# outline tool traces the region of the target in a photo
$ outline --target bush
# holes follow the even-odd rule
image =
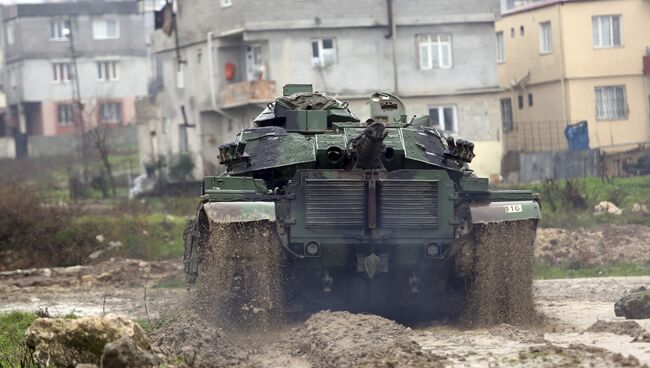
[[[94,247],[93,235],[76,226],[74,219],[77,212],[66,204],[47,204],[40,192],[29,186],[5,182],[0,182],[0,269],[15,268],[24,268],[46,266],[64,266],[78,264]]]
[[[192,179],[193,176],[192,173],[195,167],[194,157],[189,153],[181,153],[171,157],[169,167],[169,176],[171,180],[176,181],[184,181]]]

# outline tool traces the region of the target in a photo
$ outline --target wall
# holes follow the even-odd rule
[[[650,119],[648,115],[648,97],[645,90],[643,79],[638,76],[622,76],[615,77],[580,79],[571,80],[568,87],[571,98],[571,117],[575,120],[587,120],[590,126],[589,132],[591,147],[604,147],[638,143],[650,140]],[[595,86],[625,85],[629,112],[627,119],[617,120],[596,120],[596,105]]]
[[[548,180],[559,180],[580,177],[592,176],[597,177],[602,175],[602,158],[599,150],[587,150],[583,151],[544,152],[532,153],[521,153],[519,159],[519,165],[518,182],[536,182]]]
[[[565,42],[567,46],[566,61],[567,77],[572,78],[580,78],[596,76],[633,75],[641,75],[642,67],[642,57],[645,53],[645,49],[650,46],[650,32],[640,31],[647,27],[650,16],[650,3],[646,0],[606,0],[600,1],[577,2],[563,7],[563,17],[565,21]],[[622,29],[622,47],[606,48],[594,48],[592,42],[592,17],[597,15],[621,15]]]
[[[530,71],[530,84],[558,80],[562,74],[562,59],[561,34],[566,32],[562,28],[558,14],[558,6],[551,6],[534,11],[506,15],[495,23],[496,32],[503,32],[504,42],[504,61],[498,65],[499,81],[500,86],[509,86],[512,80],[520,79]],[[552,54],[540,54],[539,41],[539,23],[550,21],[552,30]],[[520,29],[523,25],[524,35],[520,35]],[[511,37],[511,30],[514,30],[514,37]]]
[[[149,77],[149,61],[145,58],[119,57],[118,80],[110,81],[98,81],[96,59],[78,59],[78,70],[82,100],[90,97],[107,98],[135,96],[143,96],[147,94],[147,85]],[[17,99],[9,92],[10,104],[18,100],[33,101],[56,100],[70,100],[72,96],[72,89],[71,82],[53,83],[52,66],[51,61],[46,59],[32,59],[21,62],[22,96]]]
[[[68,155],[74,153],[80,149],[80,138],[76,135],[62,135],[60,136],[30,136],[28,139],[29,146],[28,151],[29,157],[40,157],[60,155]],[[134,126],[122,127],[112,128],[109,132],[109,138],[111,145],[115,147],[127,145],[134,145],[138,144],[138,139],[137,128]]]
[[[0,137],[0,159],[3,158],[7,158],[12,159],[16,157],[15,142],[14,138],[12,137]]]

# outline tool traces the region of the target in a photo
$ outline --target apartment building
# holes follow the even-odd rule
[[[368,115],[367,98],[375,91],[395,92],[402,97],[410,115],[430,115],[431,124],[479,143],[476,168],[484,167],[483,173],[496,175],[499,171],[501,122],[497,71],[494,52],[494,22],[500,11],[500,0],[403,0],[311,1],[279,0],[269,3],[258,0],[185,0],[174,4],[178,33],[169,36],[158,30],[153,38],[153,51],[157,73],[150,88],[159,112],[147,108],[148,120],[140,128],[141,156],[143,163],[156,157],[191,152],[197,160],[196,177],[220,172],[216,158],[219,145],[232,140],[239,130],[249,126],[265,105],[281,92],[282,85],[290,83],[310,83],[318,91],[326,92],[349,102],[351,109],[362,117]]]
[[[135,123],[135,100],[141,96],[146,96],[150,70],[146,43],[144,18],[136,1],[79,1],[8,5],[2,9],[4,55],[3,76],[7,102],[7,115],[0,136],[25,135],[50,135],[70,134],[79,130],[78,121],[82,115],[86,128],[95,124],[122,125]],[[78,98],[83,105],[84,113],[75,113],[75,102]]]
[[[647,27],[650,16],[650,3],[646,0],[545,0],[507,11],[496,24],[497,54],[500,85],[508,91],[501,100],[504,125],[506,150],[515,151],[545,151],[567,149],[563,131],[566,124],[584,121],[588,123],[590,147],[610,151],[624,150],[650,140],[650,86],[648,78],[650,71],[650,33],[641,31]]]

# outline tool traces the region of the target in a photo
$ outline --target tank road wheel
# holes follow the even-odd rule
[[[535,317],[532,286],[533,282],[534,241],[537,224],[537,220],[523,220],[506,222],[474,225],[472,231],[466,239],[456,261],[456,274],[463,279],[465,286],[466,304],[465,315],[469,323],[476,325],[490,325],[505,323],[520,325],[531,324]]]
[[[280,321],[283,314],[283,276],[284,270],[283,253],[273,223],[267,220],[247,222],[217,223],[209,221],[206,216],[199,219],[194,235],[195,243],[190,252],[195,257],[186,258],[186,266],[188,281],[195,280],[191,293],[193,306],[205,316],[232,328],[265,328]]]

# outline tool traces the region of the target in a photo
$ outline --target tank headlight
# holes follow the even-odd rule
[[[440,254],[440,249],[439,245],[435,244],[436,243],[432,243],[425,246],[425,253],[427,257],[438,257]]]
[[[318,243],[314,242],[310,242],[306,244],[305,249],[307,255],[310,256],[318,256],[320,252],[320,247]]]

